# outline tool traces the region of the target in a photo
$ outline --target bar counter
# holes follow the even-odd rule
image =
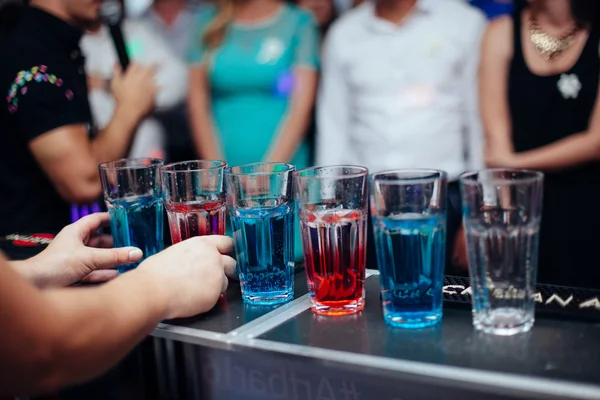
[[[232,283],[222,301],[209,313],[187,320],[165,321],[156,328],[145,345],[152,348],[146,355],[143,382],[155,382],[146,398],[175,399],[204,399],[376,400],[459,399],[600,399],[600,322],[538,316],[531,332],[510,337],[498,337],[476,332],[472,326],[470,309],[445,305],[443,321],[436,327],[417,330],[392,329],[384,324],[379,297],[378,271],[369,270],[367,274],[365,311],[352,316],[326,317],[314,315],[310,310],[304,273],[298,268],[295,287],[295,300],[278,307],[256,307],[242,304],[239,284]]]

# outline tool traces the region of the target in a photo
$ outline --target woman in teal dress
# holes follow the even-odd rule
[[[191,123],[199,156],[204,159],[225,159],[230,166],[262,161],[293,163],[299,169],[308,167],[310,154],[305,135],[311,121],[311,111],[315,100],[320,40],[317,27],[310,13],[280,0],[221,0],[214,6],[207,6],[198,14],[188,57],[190,68],[188,104]],[[296,240],[296,254],[301,254],[300,242]]]

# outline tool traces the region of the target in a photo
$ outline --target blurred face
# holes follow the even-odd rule
[[[571,12],[571,1],[541,0],[529,0],[530,3],[536,6],[541,6],[554,13],[558,13],[562,14]],[[585,0],[586,3],[590,0]]]
[[[311,11],[320,26],[322,27],[328,23],[333,17],[333,0],[299,0],[297,4],[301,7],[310,11]]]
[[[67,15],[74,21],[84,27],[88,27],[91,26],[99,21],[99,11],[102,0],[62,0]]]

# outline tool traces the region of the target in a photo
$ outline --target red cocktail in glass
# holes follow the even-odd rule
[[[322,315],[346,315],[361,311],[364,307],[364,285],[366,269],[366,242],[367,198],[366,193],[367,169],[362,167],[318,167],[299,171],[294,177],[299,208],[304,258],[312,311]]]

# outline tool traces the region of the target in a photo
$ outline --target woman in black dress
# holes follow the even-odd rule
[[[538,281],[567,286],[600,287],[600,103],[598,99],[600,67],[600,24],[598,20],[599,2],[586,0],[532,0],[518,3],[513,16],[502,17],[491,23],[484,39],[480,77],[480,94],[481,108],[486,134],[486,161],[489,167],[508,167],[540,170],[545,173],[544,197],[540,244]]]

